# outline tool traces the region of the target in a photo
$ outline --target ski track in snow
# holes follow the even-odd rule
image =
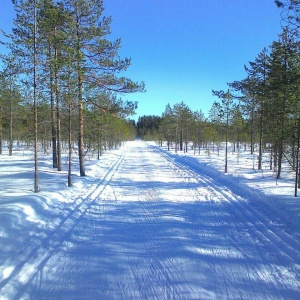
[[[141,141],[127,144],[103,177],[76,196],[74,208],[66,212],[57,224],[50,225],[46,236],[38,241],[28,245],[24,254],[18,250],[18,263],[13,266],[13,257],[0,262],[0,274],[6,270],[6,274],[0,283],[0,299],[268,299],[300,299],[299,277],[300,271],[300,242],[281,227],[280,221],[271,219],[266,208],[257,200],[249,200],[254,195],[238,195],[233,189],[190,167],[184,161],[157,147],[149,146]]]
[[[256,298],[255,294],[259,288],[262,299],[298,299],[299,295],[299,286],[294,295],[284,291],[289,289],[289,283],[299,282],[299,241],[293,238],[275,226],[272,226],[272,221],[268,219],[266,211],[261,212],[255,209],[244,199],[234,194],[225,186],[221,186],[215,183],[213,179],[203,175],[200,175],[181,163],[176,162],[173,156],[166,152],[160,151],[161,155],[167,159],[183,177],[189,177],[185,174],[189,174],[191,178],[204,185],[209,193],[215,216],[215,226],[229,226],[229,230],[226,234],[227,244],[223,253],[220,249],[212,250],[212,255],[230,257],[234,254],[239,258],[245,259],[247,272],[242,269],[234,271],[231,264],[230,259],[226,262],[229,263],[228,268],[224,268],[224,264],[216,267],[211,265],[211,270],[215,269],[216,275],[220,274],[224,286],[218,297],[228,299],[248,299]],[[251,289],[252,295],[237,294],[241,282],[234,282],[236,277],[240,280],[244,275],[246,284],[250,282],[254,279],[255,283]],[[246,238],[251,251],[241,247],[242,242]],[[220,217],[226,212],[230,218],[227,222],[222,222]],[[202,193],[198,192],[197,200],[201,199]],[[219,287],[223,284],[219,282],[215,285]],[[282,292],[278,286],[282,284]],[[257,267],[257,261],[261,261]],[[159,151],[157,147],[154,150]],[[280,265],[284,262],[284,266]]]
[[[1,295],[9,295],[9,299],[19,299],[24,292],[24,286],[40,273],[42,273],[45,265],[54,253],[59,250],[60,246],[65,242],[74,229],[82,219],[92,204],[101,194],[110,180],[115,169],[122,160],[123,156],[120,156],[118,160],[110,167],[107,173],[100,182],[91,187],[89,191],[84,191],[76,200],[76,206],[59,222],[58,226],[51,230],[45,238],[40,241],[39,245],[34,247],[22,257],[18,257],[18,263],[11,271],[9,276],[0,282],[0,298],[7,299]]]

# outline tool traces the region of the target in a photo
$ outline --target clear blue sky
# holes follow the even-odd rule
[[[193,110],[202,110],[206,116],[216,98],[212,96],[212,90],[228,89],[226,83],[242,79],[246,76],[244,67],[249,61],[253,61],[262,49],[269,46],[278,36],[281,32],[280,13],[273,0],[104,0],[105,11],[103,15],[111,15],[113,19],[111,39],[121,37],[122,41],[121,57],[132,57],[132,65],[125,74],[134,81],[145,81],[147,92],[122,96],[124,99],[138,101],[139,105],[136,117],[144,115],[161,115],[167,103],[174,104],[183,101]],[[12,20],[14,13],[11,0],[0,0],[0,28],[8,30],[12,27]]]

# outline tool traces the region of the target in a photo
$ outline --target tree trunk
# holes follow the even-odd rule
[[[61,129],[60,110],[60,97],[59,92],[58,73],[58,63],[57,61],[58,57],[57,50],[55,47],[55,75],[54,73],[55,79],[55,86],[56,106],[56,117],[57,129],[56,127],[57,133],[57,170],[60,171],[61,171],[62,167],[61,166]]]
[[[277,162],[278,154],[277,145],[274,145],[274,153],[273,157],[274,167],[275,171],[277,168]]]
[[[68,112],[68,141],[69,153],[68,172],[68,187],[71,187],[72,185],[72,131],[71,112],[71,99],[70,95],[71,89],[70,84],[69,82],[69,87]],[[70,79],[69,80],[70,82]]]
[[[178,141],[178,122],[176,125],[175,140],[175,153],[177,153]]]
[[[277,174],[276,178],[279,179],[280,179],[281,175],[282,160],[283,158],[283,142],[281,138],[280,143],[280,144],[278,148],[278,161]]]
[[[84,150],[83,133],[84,135],[83,126],[83,94],[82,96],[83,90],[83,79],[82,70],[80,62],[81,56],[81,47],[80,43],[81,39],[81,35],[79,27],[79,23],[80,23],[78,15],[78,10],[77,3],[75,8],[76,12],[76,26],[77,48],[77,63],[78,95],[78,114],[79,118],[78,139],[78,146],[79,162],[80,176],[85,176],[84,155]]]
[[[10,103],[9,120],[9,156],[12,156],[13,142],[13,125],[12,108],[12,96],[13,98],[12,91],[12,85],[10,88]],[[12,79],[11,81],[11,86],[12,84]]]
[[[85,176],[84,156],[83,134],[83,109],[82,90],[82,80],[80,75],[78,76],[79,88],[79,102],[78,106],[79,110],[79,127],[78,144],[79,158],[80,176]]]
[[[273,146],[271,147],[270,160],[270,170],[274,169],[273,168]]]
[[[187,154],[188,150],[188,130],[186,131],[185,144],[185,151]]]
[[[33,41],[34,39],[33,46],[33,87],[34,109],[34,167],[34,191],[36,194],[39,190],[38,175],[38,124],[37,105],[38,105],[37,100],[37,80],[36,76],[37,70],[37,63],[36,54],[37,54],[36,43],[36,5],[37,7],[36,0],[34,2],[34,32]]]
[[[181,128],[180,135],[180,151],[183,151],[183,128]]]
[[[258,163],[258,170],[261,170],[262,168],[262,160],[263,144],[263,113],[261,113],[260,120],[260,124],[259,141],[259,146]]]
[[[57,149],[56,134],[55,119],[55,115],[54,96],[53,88],[54,84],[53,73],[51,63],[50,66],[50,97],[51,117],[51,121],[52,141],[52,160],[53,168],[57,168]],[[49,48],[49,56],[50,62],[52,59],[52,51],[50,46]]]
[[[226,136],[225,151],[225,173],[227,173],[228,169],[228,134],[229,118],[229,112],[227,112],[226,119]]]

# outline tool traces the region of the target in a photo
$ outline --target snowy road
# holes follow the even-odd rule
[[[48,222],[43,234],[37,242],[35,236],[28,236],[29,244],[15,265],[6,260],[2,265],[3,279],[0,283],[0,299],[300,299],[300,242],[286,231],[279,218],[275,220],[264,205],[244,192],[236,194],[236,190],[194,170],[177,157],[142,142],[128,143],[107,169],[101,180],[91,181],[85,190],[75,196],[72,209],[54,209],[55,217],[52,224]]]

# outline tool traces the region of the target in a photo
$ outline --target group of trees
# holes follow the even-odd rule
[[[148,140],[157,139],[159,128],[160,127],[161,117],[152,115],[150,116],[145,116],[139,117],[137,123],[136,122],[137,137],[144,140]]]
[[[175,144],[175,151],[180,150],[188,151],[188,143],[193,145],[194,150],[212,141],[217,148],[221,141],[225,143],[225,172],[227,172],[227,156],[228,142],[230,141],[235,151],[239,149],[242,143],[250,145],[251,153],[254,153],[255,147],[258,154],[258,169],[262,168],[263,153],[268,150],[270,154],[270,168],[274,168],[277,180],[281,177],[283,159],[288,161],[296,175],[296,185],[299,177],[300,118],[300,46],[298,29],[300,24],[300,1],[291,0],[284,3],[280,1],[275,1],[278,6],[282,8],[282,18],[286,25],[276,41],[261,51],[256,58],[245,66],[246,77],[228,84],[228,91],[211,91],[217,98],[209,112],[209,116],[206,119],[201,111],[192,112],[185,103],[176,104],[172,107],[168,104],[161,117],[159,129],[154,137],[158,140],[166,140],[169,148],[170,143]]]
[[[2,55],[3,69],[0,73],[0,153],[2,152],[3,140],[8,141],[10,156],[12,152],[13,139],[24,140],[34,146],[35,170],[34,191],[38,192],[38,149],[40,145],[52,147],[53,167],[61,171],[61,149],[63,142],[69,150],[69,169],[68,184],[71,185],[72,149],[77,148],[81,176],[85,176],[84,157],[87,151],[97,149],[99,156],[103,147],[111,147],[123,140],[135,137],[134,124],[126,119],[136,110],[137,103],[119,99],[117,95],[124,93],[140,92],[144,91],[144,82],[135,82],[120,75],[131,65],[130,58],[120,58],[118,52],[121,46],[121,38],[114,41],[109,40],[111,17],[103,17],[104,8],[102,0],[19,0],[12,0],[16,13],[12,33],[6,34],[8,54]]]
[[[168,104],[162,116],[160,130],[162,139],[175,143],[175,150],[179,144],[179,149],[187,151],[187,144],[193,141],[194,148],[210,141],[217,144],[224,140],[226,152],[229,141],[239,149],[241,142],[250,144],[252,154],[256,145],[258,149],[258,169],[262,169],[262,156],[266,148],[271,151],[273,164],[276,168],[277,178],[280,178],[283,158],[287,159],[296,171],[299,147],[300,125],[299,121],[300,107],[300,45],[294,38],[287,26],[277,40],[269,48],[265,48],[253,62],[249,62],[249,66],[245,66],[247,77],[239,81],[228,83],[228,91],[211,91],[219,99],[214,102],[206,119],[202,112],[193,112],[183,103],[177,104],[172,108]],[[225,172],[227,172],[227,152],[225,162]]]
[[[87,151],[96,151],[99,157],[103,147],[113,147],[122,140],[135,138],[137,132],[140,138],[167,141],[168,149],[172,143],[176,150],[188,151],[188,145],[192,143],[194,151],[199,150],[210,142],[218,150],[221,142],[225,142],[226,155],[225,162],[225,172],[227,172],[227,154],[228,142],[234,145],[234,151],[239,149],[242,143],[249,144],[252,153],[257,149],[258,169],[262,168],[263,152],[267,149],[271,154],[270,166],[276,169],[276,178],[280,178],[283,159],[287,160],[299,179],[300,115],[300,63],[299,22],[300,0],[274,1],[282,10],[282,18],[286,25],[276,41],[259,53],[256,58],[245,66],[246,78],[229,83],[227,91],[211,91],[218,98],[213,104],[207,118],[200,110],[194,112],[183,102],[171,106],[167,105],[162,116],[142,116],[136,124],[126,118],[135,112],[137,102],[124,101],[116,96],[123,93],[144,92],[144,82],[135,82],[121,75],[132,64],[129,58],[120,58],[118,53],[121,46],[121,40],[109,41],[111,18],[103,16],[103,0],[12,0],[16,11],[16,16],[12,33],[6,35],[9,54],[1,55],[3,68],[0,72],[0,154],[2,153],[3,141],[7,141],[10,156],[12,154],[14,140],[21,140],[34,147],[35,169],[34,191],[38,192],[38,147],[43,145],[45,152],[49,146],[52,150],[53,167],[61,170],[62,144],[69,150],[69,169],[68,184],[71,185],[72,150],[76,149],[79,161],[80,175],[85,176],[84,158]]]

